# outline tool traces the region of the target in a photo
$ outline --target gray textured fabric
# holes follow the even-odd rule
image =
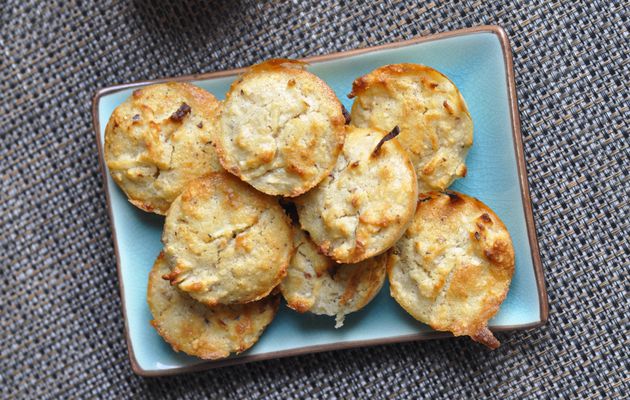
[[[381,398],[396,397],[457,398],[620,398],[629,393],[628,363],[629,179],[629,2],[605,1],[564,2],[536,0],[521,4],[449,1],[425,3],[377,0],[365,4],[328,1],[263,2],[249,1],[50,1],[5,0],[0,8],[0,188],[1,252],[0,397],[28,398],[153,398],[158,397]],[[134,376],[127,360],[113,248],[91,125],[90,105],[94,90],[111,84],[244,66],[272,56],[300,57],[368,46],[479,24],[496,24],[505,27],[512,41],[524,141],[535,214],[551,307],[548,326],[531,331],[498,335],[503,347],[493,353],[465,338],[363,348],[282,359],[169,378],[151,379]]]

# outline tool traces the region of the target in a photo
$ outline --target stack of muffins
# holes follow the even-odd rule
[[[232,84],[223,103],[202,89],[186,83],[164,83],[140,88],[113,112],[105,132],[105,158],[112,177],[136,207],[166,216],[162,236],[163,248],[149,276],[147,297],[156,330],[175,350],[205,359],[219,359],[251,348],[274,318],[282,295],[289,307],[297,311],[334,316],[337,328],[343,325],[344,316],[369,304],[389,277],[392,297],[414,317],[436,329],[467,336],[494,349],[500,344],[486,326],[507,294],[514,267],[514,253],[510,236],[500,219],[481,201],[446,189],[456,179],[466,175],[465,157],[472,144],[473,123],[461,94],[449,79],[431,68],[413,64],[386,65],[354,81],[350,97],[356,99],[349,114],[325,82],[306,70],[306,64],[290,60],[271,60],[251,67]]]

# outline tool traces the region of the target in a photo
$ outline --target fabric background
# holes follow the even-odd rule
[[[569,2],[536,0],[519,4],[510,2],[454,1],[420,3],[389,0],[359,1],[165,1],[156,0],[114,1],[0,1],[0,195],[1,247],[0,397],[35,398],[199,398],[320,398],[621,398],[629,394],[628,358],[629,186],[629,4],[626,0]],[[275,360],[168,378],[143,378],[133,375],[127,358],[113,249],[90,112],[92,95],[99,88],[117,83],[241,67],[272,56],[301,57],[375,45],[479,24],[496,24],[506,28],[513,48],[524,144],[533,204],[550,301],[550,318],[545,328],[498,335],[503,347],[492,353],[465,338],[372,347]]]

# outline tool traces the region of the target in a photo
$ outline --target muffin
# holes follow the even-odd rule
[[[125,193],[132,204],[143,210],[163,215],[188,182],[205,174],[222,170],[213,144],[216,134],[216,122],[221,104],[214,96],[202,89],[186,83],[171,82],[143,87],[134,91],[132,96],[115,109],[110,118],[105,131],[105,143],[104,150],[105,160],[113,179]]]
[[[413,317],[437,330],[452,332],[455,336],[468,335],[474,340],[494,349],[500,344],[487,327],[488,320],[496,314],[507,294],[514,270],[515,260],[513,245],[506,227],[493,211],[477,199],[455,192],[420,194],[417,210],[412,223],[406,233],[389,253],[388,267],[391,295]]]
[[[237,178],[227,173],[214,173],[191,182],[173,203],[166,217],[162,239],[166,256],[170,262],[171,272],[166,276],[175,285],[195,299],[207,305],[245,303],[258,300],[266,296],[282,281],[293,252],[292,232],[289,219],[275,199],[258,192]]]
[[[469,149],[473,142],[473,123],[464,99],[455,85],[444,75],[429,67],[413,64],[395,64],[381,67],[354,81],[352,91],[349,97],[355,98],[351,113],[352,123],[359,127],[367,127],[389,130],[396,126],[400,128],[399,142],[406,149],[415,168],[420,193],[436,190],[444,190],[456,179],[465,176],[467,171],[465,161]]]
[[[381,289],[386,277],[386,264],[387,258],[385,254],[354,264],[338,264],[329,258],[319,253],[318,248],[300,228],[294,228],[294,243],[296,251],[291,260],[286,276],[280,286],[280,290],[289,307],[301,313],[310,312],[320,315],[327,315],[336,317],[336,328],[342,327],[345,315],[359,310],[369,303]]]
[[[394,137],[398,129],[388,133],[380,130],[359,128],[349,126],[343,149],[332,172],[314,189],[295,199],[301,227],[307,231],[322,253],[341,263],[356,263],[384,252],[393,245],[405,231],[413,216],[417,199],[417,182],[413,167],[406,153]]]
[[[228,357],[232,353],[241,353],[255,344],[265,329],[272,321],[277,311],[279,303],[279,295],[273,295],[258,301],[245,304],[208,306],[201,304],[171,285],[161,277],[170,271],[165,255],[160,253],[149,275],[147,299],[153,318],[151,323],[160,335],[176,351],[182,351],[189,355],[212,360]]]
[[[302,194],[316,185],[332,170],[344,140],[344,117],[341,104],[331,89],[318,77],[306,71],[304,63],[288,60],[272,60],[254,66],[234,82],[226,96],[219,123],[221,133],[216,143],[221,163],[225,169],[264,193],[292,197]]]

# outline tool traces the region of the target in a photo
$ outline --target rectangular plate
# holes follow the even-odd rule
[[[405,62],[424,64],[443,72],[459,87],[467,103],[475,126],[473,146],[467,158],[468,176],[456,182],[451,188],[476,197],[490,206],[505,223],[513,239],[516,257],[516,267],[510,291],[498,314],[489,323],[494,332],[538,327],[546,323],[548,311],[547,299],[531,207],[521,138],[510,46],[505,32],[497,26],[480,26],[381,46],[304,59],[311,64],[309,70],[324,79],[335,91],[347,109],[351,109],[351,102],[347,97],[354,79],[382,65]],[[151,316],[146,301],[147,276],[162,246],[160,240],[163,218],[143,212],[131,205],[109,176],[103,161],[104,130],[112,111],[130,95],[133,89],[148,84],[167,81],[189,81],[211,92],[219,99],[223,98],[235,76],[243,69],[219,72],[119,85],[99,90],[93,100],[94,125],[108,203],[119,277],[128,348],[133,370],[143,376],[166,375],[253,361],[338,349],[451,336],[446,333],[436,332],[407,315],[390,296],[387,285],[366,308],[348,316],[342,329],[334,329],[334,318],[297,313],[282,305],[276,318],[253,348],[241,355],[224,360],[207,362],[174,351],[158,335],[149,323]]]

